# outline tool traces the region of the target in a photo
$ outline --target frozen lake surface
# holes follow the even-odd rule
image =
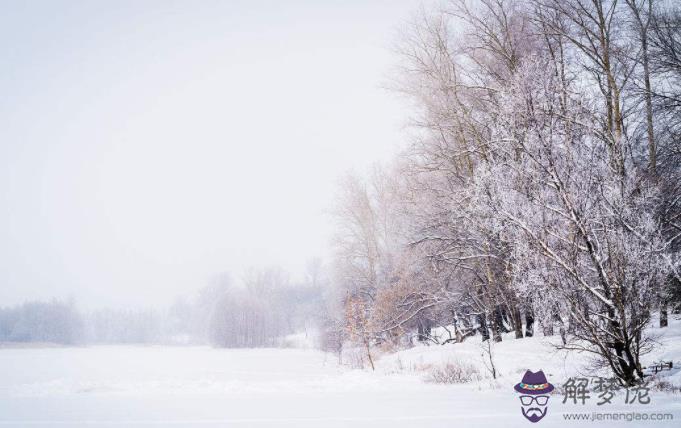
[[[123,346],[95,346],[66,348],[0,348],[0,426],[168,426],[311,427],[411,427],[530,426],[520,415],[517,398],[510,389],[475,387],[471,385],[436,385],[423,382],[419,375],[383,369],[375,373],[339,367],[333,357],[310,349],[254,349],[232,350],[203,347]],[[564,425],[573,427],[577,422],[562,422],[559,405],[554,407],[542,423],[546,426]],[[659,399],[656,408],[679,412],[679,396]],[[648,424],[649,427],[676,426],[673,421]],[[593,424],[599,426],[622,426],[626,421],[609,425]],[[517,380],[508,378],[509,387]]]

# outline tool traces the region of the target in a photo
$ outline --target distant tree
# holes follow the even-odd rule
[[[73,302],[66,303],[58,300],[53,300],[49,302],[28,302],[22,305],[9,308],[0,308],[0,340],[12,342],[47,342],[63,344],[75,344],[83,341],[83,321]]]

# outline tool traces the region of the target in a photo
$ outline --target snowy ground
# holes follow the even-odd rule
[[[593,422],[594,426],[641,426],[666,427],[677,426],[681,416],[681,395],[655,392],[649,405],[627,405],[616,399],[606,409],[590,401],[586,406],[563,404],[561,395],[552,396],[546,419],[534,425],[522,418],[517,397],[512,388],[526,368],[546,371],[552,384],[562,384],[567,377],[579,373],[584,360],[554,353],[544,338],[505,341],[494,349],[501,378],[496,383],[486,379],[465,385],[441,385],[424,382],[423,378],[429,367],[445,363],[463,361],[478,366],[484,375],[479,343],[475,339],[459,345],[419,347],[379,358],[376,372],[339,367],[335,358],[311,349],[226,350],[203,347],[159,347],[110,346],[59,348],[0,348],[0,426],[145,426],[149,425],[271,427],[483,427],[574,426],[583,422],[565,421],[562,413],[620,412],[673,413],[675,421],[653,422]],[[675,323],[660,340],[660,346],[651,358],[674,359],[675,365],[681,364],[681,324]],[[678,385],[681,374],[676,370],[669,379]]]

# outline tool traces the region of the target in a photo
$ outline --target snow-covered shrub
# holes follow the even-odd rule
[[[659,391],[671,393],[677,393],[681,394],[681,387],[675,385],[668,380],[664,379],[654,379],[651,385],[652,389]]]
[[[348,346],[343,348],[342,353],[341,361],[346,365],[353,369],[363,369],[366,367],[371,365],[368,360],[366,352],[362,347],[358,346]]]
[[[456,361],[454,362],[450,362],[440,365],[435,365],[428,367],[425,379],[426,381],[434,383],[447,384],[457,384],[473,382],[481,379],[481,376],[477,368],[470,364]]]

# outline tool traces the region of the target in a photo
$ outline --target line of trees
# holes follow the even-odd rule
[[[14,307],[0,308],[0,342],[48,342],[66,344],[74,344],[79,342],[83,332],[83,320],[81,314],[75,309],[75,304],[54,300],[49,302],[30,302]]]
[[[0,308],[0,342],[53,343],[68,345],[91,344],[208,344],[219,347],[268,347],[285,345],[285,337],[290,334],[302,332],[314,333],[320,317],[323,300],[322,291],[325,283],[320,260],[309,261],[306,278],[298,282],[291,281],[287,273],[277,267],[253,268],[248,271],[240,285],[234,284],[228,274],[221,274],[191,298],[179,298],[166,310],[146,308],[125,308],[79,311],[73,301],[28,302],[17,306]]]
[[[640,358],[651,345],[645,329],[654,313],[659,314],[659,327],[666,327],[670,311],[678,313],[681,296],[681,12],[676,5],[648,0],[543,0],[528,2],[500,0],[452,0],[438,10],[421,12],[407,27],[397,49],[401,59],[393,87],[414,103],[413,144],[388,167],[376,169],[366,176],[351,175],[344,180],[338,201],[334,270],[341,310],[326,323],[332,337],[352,340],[366,348],[385,342],[403,343],[413,337],[429,342],[433,326],[445,326],[453,343],[478,334],[484,340],[501,341],[503,332],[514,332],[517,339],[534,335],[536,323],[546,336],[559,332],[563,348],[589,352],[626,385],[642,380]]]
[[[0,342],[31,343],[51,343],[67,345],[76,345],[94,343],[108,344],[113,343],[156,343],[169,339],[169,331],[164,329],[165,323],[160,313],[152,310],[141,310],[103,309],[87,312],[80,311],[72,300],[67,302],[55,299],[50,301],[34,301],[11,307],[0,308]]]
[[[233,287],[229,281],[222,283],[220,287],[212,292],[214,304],[210,310],[208,333],[210,342],[216,346],[234,348],[272,347],[283,345],[282,341],[287,335],[302,332],[315,327],[319,318],[319,309],[322,303],[322,282],[320,277],[321,267],[319,261],[314,260],[309,263],[307,279],[302,283],[292,283],[286,273],[279,268],[274,267],[259,269],[252,269],[244,276],[244,287]]]

